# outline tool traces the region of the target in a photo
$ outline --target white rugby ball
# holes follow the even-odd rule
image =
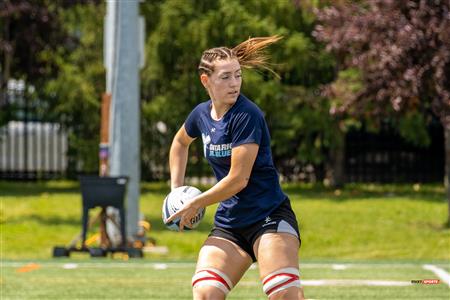
[[[163,204],[162,209],[162,218],[164,223],[168,229],[175,231],[180,231],[180,218],[176,218],[176,219],[168,223],[166,221],[170,216],[174,214],[182,207],[192,199],[202,193],[199,189],[191,186],[182,186],[172,190],[166,197]],[[197,213],[190,221],[189,227],[185,226],[184,229],[189,230],[197,227],[204,216],[205,212],[205,208],[200,208]]]

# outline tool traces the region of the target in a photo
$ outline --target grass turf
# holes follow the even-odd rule
[[[301,260],[318,259],[339,260],[343,259],[450,260],[450,230],[442,225],[446,221],[447,206],[443,185],[425,185],[421,186],[405,185],[374,185],[352,184],[341,190],[335,190],[313,185],[285,185],[284,190],[290,197],[300,223],[302,239]],[[22,183],[0,182],[1,259],[47,258],[51,256],[52,247],[56,245],[66,245],[81,231],[81,198],[78,184],[74,182],[60,181],[35,183]],[[142,192],[140,202],[140,210],[153,226],[149,234],[157,240],[157,244],[169,247],[169,255],[146,254],[151,259],[195,259],[198,251],[212,225],[215,207],[208,207],[205,219],[195,231],[180,233],[168,231],[161,222],[161,204],[169,188],[164,184],[142,184]]]
[[[59,260],[50,262],[46,261],[34,263],[35,268],[27,272],[18,272],[30,263],[24,261],[4,262],[2,266],[2,290],[1,299],[138,299],[191,299],[191,291],[190,282],[194,267],[194,263],[153,264],[133,261],[125,262],[105,260],[73,263],[73,260]],[[310,299],[448,299],[450,295],[450,289],[443,283],[435,285],[414,284],[403,286],[360,286],[356,285],[330,286],[310,286],[305,282],[320,279],[375,280],[399,281],[407,284],[413,280],[437,278],[432,272],[423,269],[421,264],[381,264],[359,263],[347,265],[345,269],[335,270],[331,263],[312,264],[306,263],[302,265],[302,279],[305,283],[305,296]],[[266,299],[262,291],[257,269],[250,269],[226,299]]]
[[[50,260],[52,246],[67,244],[81,229],[81,200],[78,183],[74,182],[52,181],[37,183],[22,183],[0,182],[1,268],[1,299],[191,299],[190,281],[194,268],[193,261],[212,224],[214,207],[208,207],[207,214],[197,231],[178,233],[167,231],[161,222],[161,204],[168,190],[165,184],[143,184],[139,209],[152,224],[150,236],[156,238],[158,244],[169,247],[169,255],[146,254],[145,260],[122,262],[118,260],[92,260],[81,254],[75,255],[71,260]],[[422,263],[439,263],[442,269],[450,272],[450,230],[441,225],[446,221],[447,206],[443,186],[439,185],[368,185],[355,184],[338,191],[312,185],[285,185],[284,189],[290,197],[301,226],[302,236],[301,263],[303,280],[327,279],[392,280],[407,282],[414,280],[438,278],[434,274],[422,268]],[[396,287],[354,286],[305,286],[306,297],[316,299],[448,299],[450,295],[448,287],[444,284],[426,286],[418,284]],[[258,277],[258,270],[249,270],[228,299],[265,299]],[[359,265],[343,270],[333,270],[331,263],[362,262],[378,262],[382,260],[387,263],[405,262],[389,266],[381,264]],[[170,267],[164,270],[155,269],[151,261],[171,261],[175,259],[190,260],[184,267]],[[31,261],[35,261],[38,265],[32,265],[28,272],[18,272]],[[67,264],[77,263],[75,270],[62,268]],[[321,266],[307,263],[320,262]]]

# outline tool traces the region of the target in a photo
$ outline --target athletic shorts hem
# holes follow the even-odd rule
[[[253,262],[257,261],[253,248],[254,244],[259,237],[266,233],[278,233],[276,232],[288,233],[296,236],[301,244],[300,232],[295,214],[292,209],[290,204],[290,200],[288,198],[282,202],[278,208],[277,208],[264,219],[251,225],[241,228],[227,228],[216,226],[210,232],[209,236],[223,238],[232,242],[239,246],[243,250],[249,254]]]

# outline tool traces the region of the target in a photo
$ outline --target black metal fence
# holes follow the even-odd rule
[[[0,127],[0,179],[18,180],[22,179],[29,180],[67,177],[69,161],[68,155],[69,144],[68,133],[61,125],[35,113],[40,104],[33,100],[34,106],[30,104],[20,83],[16,83],[15,87],[9,88],[7,93],[2,93],[2,98],[1,106],[2,110],[9,104],[8,111],[13,111],[7,123]],[[437,122],[433,122],[429,129],[431,144],[426,147],[415,146],[405,141],[392,131],[386,129],[376,134],[362,130],[349,132],[346,137],[345,170],[346,182],[442,182],[444,175],[444,136],[442,126]],[[143,180],[154,178],[161,178],[150,172],[156,172],[161,163],[154,157],[149,157],[153,162],[159,165],[146,168],[149,172],[142,172]],[[147,166],[144,157],[142,166]],[[192,174],[201,177],[206,174]],[[316,168],[311,165],[311,173]],[[77,172],[82,170],[76,166]],[[74,162],[77,166],[81,163]],[[197,171],[202,172],[203,168]]]
[[[346,173],[346,182],[379,182],[383,183],[396,182],[442,182],[444,177],[444,136],[442,126],[436,122],[429,127],[429,134],[431,138],[431,142],[429,146],[425,147],[419,147],[407,142],[392,131],[385,129],[376,134],[363,131],[352,131],[347,134],[346,141],[345,174]]]

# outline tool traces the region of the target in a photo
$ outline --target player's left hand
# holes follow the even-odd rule
[[[180,231],[183,231],[184,227],[191,227],[191,219],[193,219],[196,215],[199,209],[199,208],[194,206],[193,202],[195,201],[189,201],[191,202],[185,204],[181,209],[171,216],[166,220],[166,223],[168,223],[176,219],[176,218],[180,217],[180,221],[179,228],[180,226]]]

